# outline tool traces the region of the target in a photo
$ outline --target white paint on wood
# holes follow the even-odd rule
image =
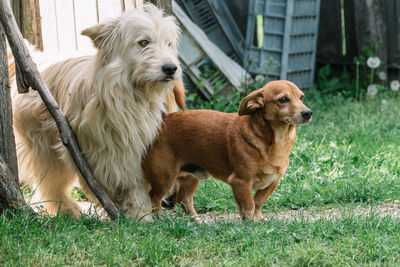
[[[134,0],[121,0],[124,2],[125,10],[122,11],[131,10],[135,9],[135,5]]]
[[[58,33],[59,42],[59,46],[60,50],[67,51],[72,51],[77,49],[76,38],[75,24],[74,20],[73,1],[71,0],[54,0],[55,2],[56,14]]]
[[[41,22],[42,32],[43,46],[45,51],[55,50],[59,50],[57,26],[55,9],[54,0],[40,0],[39,7],[40,5]]]
[[[121,1],[119,0],[97,0],[98,2],[98,6],[99,20],[100,22],[105,20],[106,19],[116,17],[121,13]]]
[[[81,35],[82,30],[94,25],[97,24],[97,17],[96,0],[74,0],[75,18],[76,32],[77,42],[77,46],[78,50],[94,50],[91,40],[86,36]]]
[[[124,3],[125,7],[125,10],[142,9],[143,7],[143,0],[120,0]]]
[[[143,9],[143,0],[133,0],[131,1],[135,1],[135,8],[139,9]]]
[[[87,37],[80,34],[82,30],[108,18],[116,17],[121,13],[123,5],[128,10],[143,6],[143,0],[39,0],[40,11],[41,15],[42,33],[44,49],[47,52],[60,51],[69,53],[77,50],[80,52],[87,51],[91,53],[95,51],[92,44],[91,40]]]

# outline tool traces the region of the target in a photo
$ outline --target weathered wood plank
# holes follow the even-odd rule
[[[340,1],[321,0],[321,4],[320,15],[318,39],[317,50],[317,60],[326,63],[331,63],[341,57],[342,53],[341,17],[340,10]]]
[[[135,1],[135,8],[140,9],[144,8],[143,7],[143,3],[144,5],[143,0],[133,0],[131,1]]]
[[[388,56],[389,54],[388,63],[388,67],[393,68],[400,70],[400,0],[387,0],[386,12],[387,12],[386,22],[388,29],[387,35],[390,41],[388,41]],[[397,74],[396,80],[400,78]]]
[[[236,88],[240,89],[243,81],[245,80],[245,70],[239,65],[220,50],[217,46],[212,43],[201,29],[191,21],[184,11],[173,0],[173,9],[174,13],[178,20],[181,24],[181,27],[185,28],[187,33],[190,34],[190,38],[192,38],[204,52],[212,61],[215,67],[219,69],[230,83],[232,85]]]
[[[39,0],[11,0],[12,5],[14,14],[16,18],[19,28],[23,35],[28,41],[39,49],[43,51],[43,45],[41,29],[41,20],[39,6]]]
[[[81,35],[82,30],[94,25],[97,24],[97,19],[96,0],[74,0],[74,8],[75,20],[77,39],[77,46],[78,50],[94,50],[91,39],[86,36]]]
[[[73,7],[73,0],[55,0],[55,8],[56,14],[57,26],[59,45],[59,49],[63,51],[72,51],[77,49],[77,36],[76,34]]]
[[[143,0],[121,0],[121,3],[122,11],[131,10],[135,9],[136,8],[142,8],[143,2]]]
[[[43,43],[44,51],[60,50],[60,47],[58,38],[57,23],[55,5],[55,0],[40,0],[39,5],[40,7],[40,11],[42,19],[42,29]]]
[[[356,36],[357,47],[360,54],[364,46],[367,46],[377,56],[381,59],[381,64],[379,68],[380,70],[387,71],[387,61],[388,57],[387,52],[387,31],[385,6],[386,0],[372,0],[368,1],[362,0],[354,0]]]
[[[119,0],[97,0],[98,2],[98,6],[99,20],[100,22],[106,19],[111,18],[118,16],[121,12],[122,11],[121,6],[121,1]]]
[[[138,9],[142,9],[143,7],[143,0],[121,0],[122,9],[123,11],[127,10]]]

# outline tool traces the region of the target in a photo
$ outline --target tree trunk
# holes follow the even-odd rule
[[[11,173],[15,178],[17,182],[18,180],[17,161],[15,145],[15,141],[13,132],[12,119],[12,111],[9,80],[8,73],[8,68],[6,46],[4,33],[0,25],[0,155],[3,159],[5,163],[8,167]]]
[[[14,176],[0,155],[0,214],[6,209],[14,209],[20,207],[28,207],[25,201],[22,193],[16,180]]]
[[[39,0],[11,0],[11,4],[13,11],[15,17],[20,30],[25,39],[26,39],[32,44],[42,51],[43,51],[43,44],[41,28],[41,20],[39,4]]]
[[[358,54],[362,54],[363,45],[367,47],[381,60],[381,65],[380,70],[387,71],[388,58],[387,53],[388,49],[387,44],[387,35],[386,14],[385,10],[386,4],[386,0],[354,0],[356,32],[356,39],[358,51]]]
[[[18,174],[16,153],[12,122],[12,112],[9,81],[8,72],[7,55],[5,42],[5,38],[2,27],[0,25],[0,212],[2,212],[4,208],[15,208],[27,205],[26,204],[18,184]]]

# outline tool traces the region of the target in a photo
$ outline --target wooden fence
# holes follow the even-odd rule
[[[365,44],[365,40],[360,40],[359,31],[363,26],[356,19],[356,8],[355,0],[343,0],[344,20],[342,24],[341,4],[341,0],[321,0],[321,4],[318,41],[317,48],[317,64],[320,66],[326,64],[330,64],[335,68],[342,68],[343,65],[349,65],[354,63],[354,58],[363,54],[361,47]],[[378,25],[382,25],[382,30],[384,33],[385,38],[378,49],[377,54],[381,54],[386,61],[387,68],[389,76],[396,79],[400,79],[400,0],[384,0],[381,5],[382,13],[380,17],[369,17],[369,14],[365,14],[366,19]]]
[[[41,17],[41,29],[44,51],[55,50],[69,51],[78,50],[89,50],[93,49],[90,39],[80,34],[82,30],[97,23],[109,18],[118,16],[122,11],[135,8],[139,8],[143,5],[143,1],[137,0],[39,0],[39,4]]]

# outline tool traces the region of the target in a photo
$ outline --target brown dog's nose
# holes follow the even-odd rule
[[[302,111],[302,113],[301,113],[303,118],[304,118],[305,121],[307,121],[311,118],[312,114],[312,111],[309,109]]]
[[[162,71],[166,74],[170,76],[174,75],[177,69],[177,65],[173,63],[167,63],[163,65],[162,66]]]

